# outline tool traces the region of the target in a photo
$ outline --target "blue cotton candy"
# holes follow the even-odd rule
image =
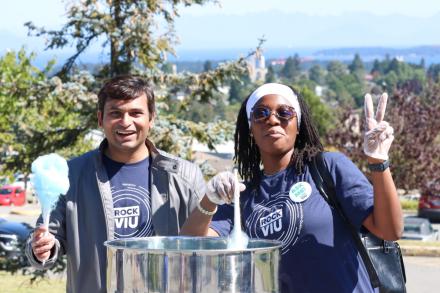
[[[66,194],[69,188],[68,167],[66,160],[57,154],[53,153],[52,154],[44,155],[37,158],[32,164],[31,168],[34,175],[31,180],[42,209],[43,217],[47,216],[55,205],[58,199],[61,194]]]

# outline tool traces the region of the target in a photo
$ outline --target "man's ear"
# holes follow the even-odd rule
[[[103,113],[100,111],[97,112],[98,126],[101,127],[102,127]]]
[[[151,116],[149,126],[150,129],[154,126],[156,115],[155,113]]]

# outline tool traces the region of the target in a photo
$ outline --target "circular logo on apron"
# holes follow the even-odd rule
[[[296,182],[290,189],[289,196],[292,201],[298,203],[302,202],[309,198],[310,194],[311,196],[312,189],[309,183],[307,182]]]

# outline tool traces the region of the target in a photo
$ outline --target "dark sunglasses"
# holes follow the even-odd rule
[[[285,122],[289,121],[295,117],[297,116],[295,111],[294,108],[286,105],[280,105],[276,110],[272,110],[269,108],[265,106],[258,106],[252,109],[252,117],[253,121],[257,122],[261,122],[267,120],[273,113],[280,121],[281,122]]]

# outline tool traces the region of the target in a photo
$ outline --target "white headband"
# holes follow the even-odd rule
[[[264,96],[273,94],[281,96],[285,98],[294,109],[297,115],[297,123],[298,129],[300,128],[301,114],[301,110],[299,105],[298,98],[291,88],[285,85],[280,84],[276,83],[268,83],[259,87],[252,93],[247,102],[246,107],[247,116],[249,123],[249,127],[251,122],[251,113],[253,108],[258,101]]]

